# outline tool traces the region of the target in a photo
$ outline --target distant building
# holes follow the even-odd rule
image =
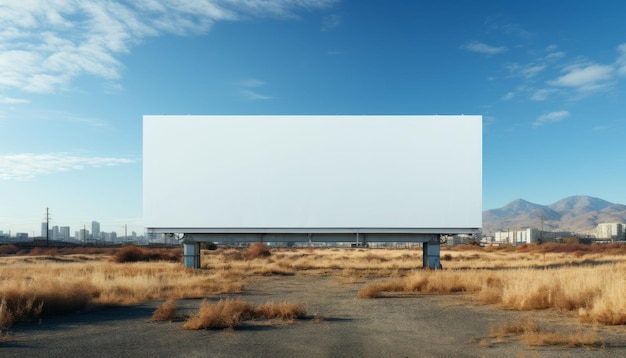
[[[66,241],[70,240],[70,227],[68,226],[62,226],[61,228],[60,226],[58,240],[62,240]]]
[[[41,225],[41,237],[46,238],[48,234],[48,223],[46,222],[42,222]]]
[[[28,233],[18,233],[20,232],[16,233],[15,238],[19,241],[24,240],[28,240],[29,236],[28,237]]]
[[[81,230],[77,231],[75,235],[77,240],[84,242],[90,239],[89,232],[88,230],[84,229],[79,229]]]
[[[495,232],[494,237],[494,243],[506,243],[514,245],[527,244],[535,242],[539,242],[541,239],[541,231],[535,228],[524,228],[522,229],[513,229],[505,231],[501,231]]]
[[[92,221],[91,226],[92,239],[99,239],[101,235],[100,230],[100,223],[96,221]]]
[[[597,225],[596,232],[596,238],[599,239],[622,240],[624,240],[624,225],[620,223],[602,223]]]

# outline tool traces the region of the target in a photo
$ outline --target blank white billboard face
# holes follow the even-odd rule
[[[144,224],[149,229],[166,232],[173,228],[206,229],[248,229],[253,228],[276,229],[335,229],[480,228],[482,217],[482,116],[143,116],[143,176]]]

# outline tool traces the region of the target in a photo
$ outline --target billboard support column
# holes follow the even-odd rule
[[[193,268],[200,269],[200,242],[187,242],[183,244],[184,248],[184,266],[187,268]]]
[[[440,245],[439,240],[431,240],[428,242],[423,242],[423,268],[436,269],[441,269],[442,267],[440,261]]]

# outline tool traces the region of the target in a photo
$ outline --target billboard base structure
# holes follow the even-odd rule
[[[360,233],[355,233],[268,233],[241,233],[237,234],[203,233],[186,233],[183,238],[184,254],[184,266],[188,268],[201,268],[200,244],[204,242],[210,242],[218,244],[232,244],[261,242],[288,243],[352,243],[353,247],[363,247],[370,243],[422,243],[423,253],[423,267],[430,269],[441,269],[440,254],[440,245],[442,241],[443,234],[412,233]]]

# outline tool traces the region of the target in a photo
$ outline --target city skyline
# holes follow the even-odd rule
[[[589,195],[617,203],[626,203],[622,177],[626,177],[626,151],[622,150],[626,128],[626,42],[625,3],[621,1],[585,2],[560,0],[550,1],[501,2],[497,0],[428,2],[403,1],[277,0],[236,2],[205,0],[183,3],[165,0],[146,2],[111,1],[95,2],[37,0],[0,4],[0,200],[0,231],[37,232],[48,207],[53,221],[73,227],[89,225],[94,217],[102,223],[101,231],[121,231],[125,224],[129,231],[143,233],[142,190],[142,116],[154,114],[265,115],[328,115],[478,114],[483,116],[483,210],[501,207],[518,198],[546,205],[571,195]],[[165,146],[185,140],[174,133]],[[163,175],[190,175],[194,173],[171,173],[164,168]]]
[[[50,240],[69,241],[71,239],[81,241],[86,239],[119,240],[132,237],[144,237],[144,232],[129,231],[127,226],[122,227],[122,231],[117,230],[109,231],[104,231],[100,230],[100,222],[94,220],[90,223],[79,226],[77,230],[72,230],[72,226],[60,224],[54,224],[51,222],[41,222],[39,233],[34,230],[30,231],[16,231],[0,228],[0,236],[5,236],[13,238],[23,236],[24,233],[30,238],[47,238]]]

